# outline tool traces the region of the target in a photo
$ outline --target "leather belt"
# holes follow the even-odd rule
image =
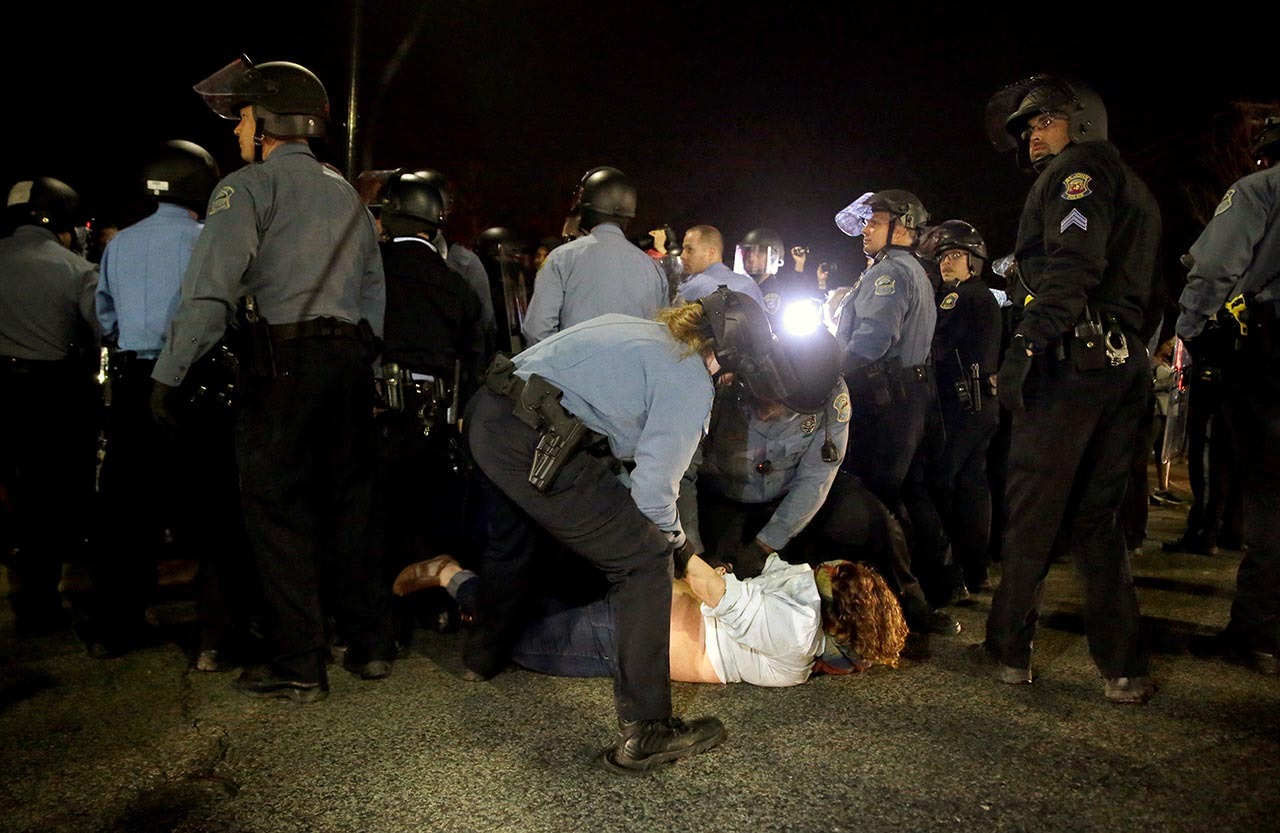
[[[301,338],[334,338],[360,340],[360,333],[357,325],[331,317],[322,317],[293,323],[268,325],[272,343],[279,343]]]

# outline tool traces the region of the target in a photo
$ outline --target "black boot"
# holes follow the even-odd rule
[[[598,759],[605,768],[618,773],[642,773],[664,764],[711,749],[723,741],[725,734],[724,725],[715,717],[705,717],[687,723],[678,718],[659,720],[619,721],[619,736],[616,743],[602,752]]]

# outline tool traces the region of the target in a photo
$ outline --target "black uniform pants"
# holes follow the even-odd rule
[[[501,670],[529,612],[540,569],[548,563],[537,547],[543,529],[605,573],[610,583],[608,597],[615,619],[617,662],[615,704],[619,720],[663,719],[671,716],[669,655],[672,561],[666,536],[637,508],[631,495],[603,460],[579,452],[566,465],[548,492],[538,492],[527,480],[539,433],[514,417],[512,400],[482,388],[469,402],[465,424],[469,449],[483,477],[488,516],[489,539],[482,559],[475,625],[469,635],[463,660],[469,669],[488,676]]]
[[[19,632],[41,630],[44,623],[62,618],[59,584],[64,562],[80,560],[85,553],[86,522],[92,513],[95,467],[94,447],[101,401],[87,368],[73,361],[28,362],[0,356],[0,484],[4,527],[3,550],[15,549],[10,566],[11,599]]]
[[[389,618],[389,588],[379,575],[376,549],[368,544],[372,493],[372,370],[365,349],[358,340],[339,338],[299,338],[275,346],[275,378],[246,377],[236,419],[236,448],[245,521],[263,593],[273,670],[282,677],[313,682],[325,679],[326,648],[325,614],[331,612],[347,645],[349,662],[395,658]]]
[[[847,452],[843,466],[858,477],[885,506],[905,523],[907,514],[902,501],[903,482],[923,440],[933,393],[931,380],[907,381],[902,384],[903,397],[879,407],[865,384],[855,375],[848,378],[851,396],[852,416]]]
[[[1244,513],[1244,541],[1248,548],[1238,570],[1236,595],[1232,605],[1229,629],[1251,649],[1274,653],[1280,649],[1280,487],[1280,381],[1276,381],[1277,363],[1269,365],[1270,379],[1264,382],[1258,375],[1247,374],[1240,384],[1229,386],[1226,410],[1239,445]],[[1268,368],[1263,366],[1257,372],[1266,372]]]
[[[942,412],[946,433],[946,446],[931,480],[939,513],[951,544],[954,563],[962,570],[965,584],[974,590],[986,579],[989,563],[988,549],[992,522],[992,492],[987,471],[989,447],[999,427],[1000,407],[995,397],[983,395],[982,410],[975,412],[961,408],[958,402],[943,402]]]
[[[1194,378],[1188,392],[1187,435],[1187,463],[1189,484],[1193,495],[1193,503],[1189,510],[1185,538],[1206,547],[1223,544],[1236,549],[1241,542],[1241,493],[1237,443],[1227,411],[1227,392],[1221,380]]]
[[[1149,398],[1150,370],[1146,353],[1138,348],[1123,365],[1078,375],[1065,364],[1047,357],[1036,358],[1024,389],[1027,412],[1014,415],[1008,465],[1007,496],[1008,517],[1002,553],[1002,579],[994,594],[986,635],[986,647],[1004,664],[1018,668],[1030,668],[1032,645],[1056,538],[1063,532],[1085,584],[1084,614],[1091,656],[1105,678],[1146,675],[1148,658],[1140,644],[1138,607],[1124,537],[1116,519],[1126,491],[1136,434]]]

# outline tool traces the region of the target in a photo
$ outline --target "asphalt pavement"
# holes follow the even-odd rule
[[[967,673],[962,649],[982,636],[990,595],[953,609],[965,633],[919,645],[898,669],[879,668],[846,677],[820,677],[793,689],[674,684],[676,709],[685,716],[717,714],[730,730],[722,747],[647,776],[615,776],[591,764],[614,731],[611,681],[565,679],[512,670],[485,684],[462,681],[458,635],[420,630],[387,679],[367,682],[331,667],[331,696],[313,705],[249,699],[231,689],[232,674],[194,671],[187,641],[180,638],[113,660],[92,660],[70,632],[35,639],[15,640],[8,605],[0,606],[0,831],[293,833],[364,831],[861,831],[1206,831],[1276,831],[1280,794],[1280,679],[1187,652],[1188,635],[1212,632],[1226,623],[1240,553],[1225,550],[1215,557],[1160,552],[1159,544],[1180,534],[1186,507],[1154,506],[1144,552],[1134,558],[1134,572],[1159,691],[1145,707],[1106,703],[1083,636],[1080,583],[1070,563],[1053,566],[1034,658],[1035,685],[1012,687]],[[192,610],[179,596],[154,613],[178,634]]]

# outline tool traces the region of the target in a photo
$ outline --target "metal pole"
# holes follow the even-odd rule
[[[354,184],[359,173],[356,169],[356,151],[358,87],[360,61],[361,35],[363,11],[363,0],[352,0],[350,69],[348,89],[346,142],[346,175],[348,180]]]

